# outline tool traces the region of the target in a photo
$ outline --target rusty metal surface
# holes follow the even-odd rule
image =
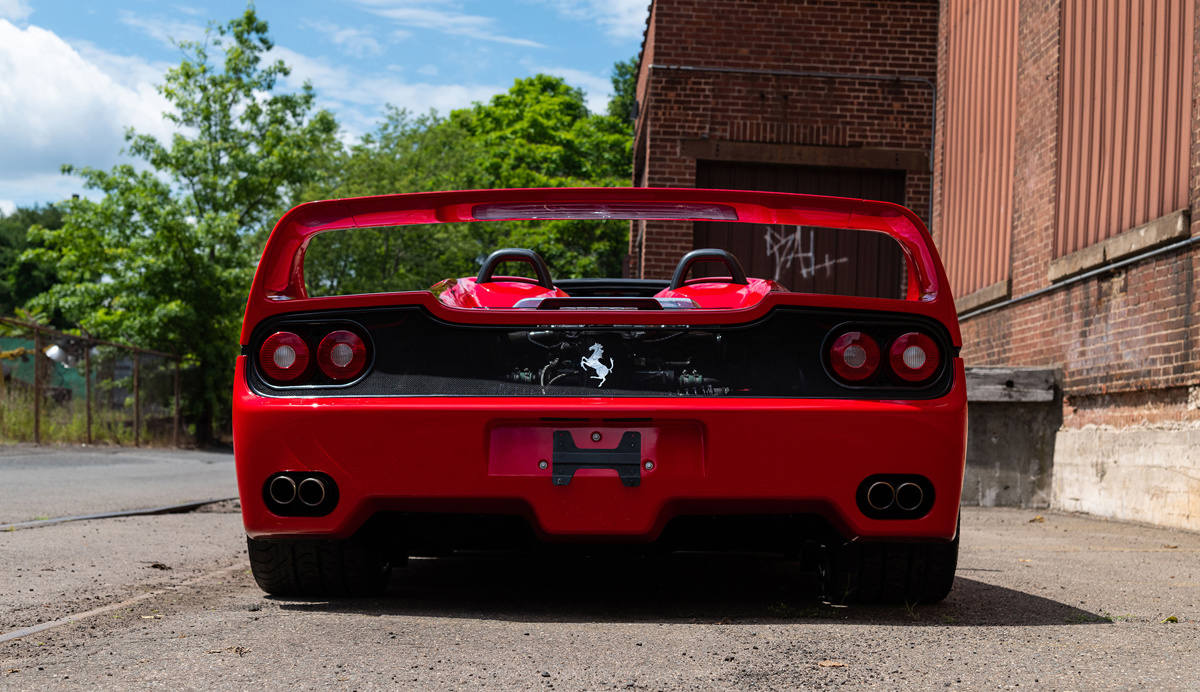
[[[1194,3],[1189,0],[1096,0],[1063,3],[1059,188],[1055,257],[1060,257],[1095,244],[1128,229],[1187,206],[1188,128],[1191,104]]]
[[[954,295],[963,296],[1004,280],[1009,277],[1015,113],[1018,0],[951,0],[948,12],[946,122],[941,252]]]

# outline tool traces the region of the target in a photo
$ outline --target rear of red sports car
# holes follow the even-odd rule
[[[358,595],[378,592],[405,557],[468,549],[593,548],[616,543],[640,550],[749,550],[818,555],[827,596],[836,600],[931,602],[943,599],[953,583],[965,446],[966,402],[959,332],[947,281],[926,229],[911,212],[888,203],[773,193],[645,188],[464,191],[338,200],[301,205],[283,216],[268,242],[249,297],[235,379],[234,432],[239,484],[254,576],[265,591],[283,595]],[[902,250],[905,287],[900,299],[791,292],[774,280],[746,276],[738,257],[721,250],[696,250],[682,259],[671,281],[555,279],[535,248],[501,249],[489,256],[475,277],[451,277],[423,291],[311,298],[304,283],[304,252],[318,234],[362,227],[524,219],[660,219],[856,230],[887,234]],[[528,278],[500,273],[516,264]]]

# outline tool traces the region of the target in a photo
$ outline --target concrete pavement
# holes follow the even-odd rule
[[[166,449],[136,449],[112,447],[0,445],[0,525],[37,519],[147,508],[198,500],[233,497],[238,494],[232,453]]]
[[[716,690],[873,689],[1196,690],[1200,682],[1200,535],[1076,516],[1018,510],[965,508],[959,576],[947,601],[934,605],[833,607],[818,600],[813,575],[790,563],[743,555],[568,559],[479,556],[416,560],[397,572],[385,597],[359,600],[276,599],[262,595],[245,569],[244,543],[234,506],[212,512],[71,523],[0,535],[0,618],[5,632],[126,600],[154,589],[161,594],[0,645],[0,687],[7,689],[311,689]]]

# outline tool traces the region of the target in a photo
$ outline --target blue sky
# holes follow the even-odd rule
[[[591,110],[602,110],[610,95],[611,64],[637,55],[650,0],[263,0],[255,4],[260,16],[269,22],[276,55],[294,68],[283,89],[296,89],[307,79],[316,88],[320,106],[336,113],[346,139],[354,139],[373,127],[386,103],[418,112],[459,108],[509,88],[514,79],[541,72],[558,75],[586,92]],[[76,179],[59,174],[62,163],[106,168],[120,162],[125,127],[166,138],[171,132],[160,116],[168,105],[154,89],[164,71],[181,59],[170,39],[199,39],[209,21],[221,23],[244,12],[245,3],[235,0],[161,2],[156,0],[0,0],[0,211],[83,193]]]

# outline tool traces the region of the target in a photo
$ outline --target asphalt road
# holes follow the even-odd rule
[[[0,534],[0,633],[123,602],[122,606],[21,638],[0,642],[0,689],[303,689],[784,690],[821,688],[1106,690],[1111,689],[1200,689],[1200,535],[1046,513],[1042,522],[1031,511],[965,508],[960,567],[954,590],[943,604],[906,607],[835,607],[819,602],[813,576],[793,564],[747,556],[543,560],[490,556],[412,561],[395,575],[386,597],[367,600],[313,601],[264,597],[246,570],[243,537],[235,504],[200,513],[80,522]]]
[[[30,445],[0,446],[0,525],[39,519],[146,508],[193,501],[237,496],[237,489],[232,453],[104,447],[38,447]]]

